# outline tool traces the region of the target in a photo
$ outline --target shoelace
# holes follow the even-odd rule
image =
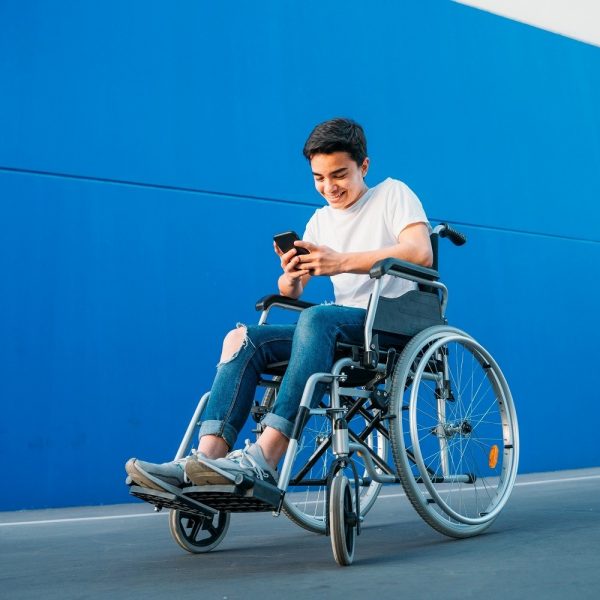
[[[248,454],[248,451],[252,445],[248,438],[245,442],[245,448],[232,451],[233,452],[228,453],[226,458],[238,463],[241,468],[249,469],[253,470],[260,479],[264,480],[268,475],[267,471],[258,464],[255,458]]]

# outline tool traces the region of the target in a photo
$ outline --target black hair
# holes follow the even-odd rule
[[[360,168],[367,156],[367,148],[366,139],[363,128],[353,120],[346,118],[336,118],[321,123],[315,127],[309,136],[304,146],[303,151],[304,156],[310,161],[315,154],[331,154],[338,151],[347,152]]]

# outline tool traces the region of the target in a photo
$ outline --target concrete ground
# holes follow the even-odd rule
[[[275,519],[269,513],[233,515],[229,532],[221,545],[209,554],[191,555],[182,550],[171,540],[165,513],[153,513],[151,506],[141,503],[113,506],[0,513],[0,598],[9,600],[32,599],[188,599],[352,598],[395,597],[418,598],[600,598],[600,468],[520,476],[508,506],[485,535],[465,540],[450,540],[431,529],[419,518],[398,486],[386,487],[365,522],[362,535],[358,538],[354,565],[343,569],[334,562],[328,538],[303,531],[283,516]]]

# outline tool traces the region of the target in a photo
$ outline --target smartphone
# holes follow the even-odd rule
[[[309,254],[308,250],[304,248],[294,246],[294,242],[300,239],[297,233],[293,231],[287,231],[287,232],[276,234],[273,238],[276,244],[281,251],[285,253],[294,248],[296,249],[298,255],[302,255]]]

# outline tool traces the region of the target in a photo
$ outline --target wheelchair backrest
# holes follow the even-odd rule
[[[439,291],[434,287],[423,284],[419,284],[417,289],[408,292],[397,298],[390,298],[380,297],[378,302],[373,325],[373,332],[380,334],[405,337],[411,337],[430,326],[444,324],[446,321],[442,314]],[[463,245],[466,241],[466,237],[446,224],[441,224],[435,228],[430,236],[431,245],[433,254],[432,269],[437,271],[439,262],[438,257],[438,242],[440,236],[447,237],[456,245]]]

